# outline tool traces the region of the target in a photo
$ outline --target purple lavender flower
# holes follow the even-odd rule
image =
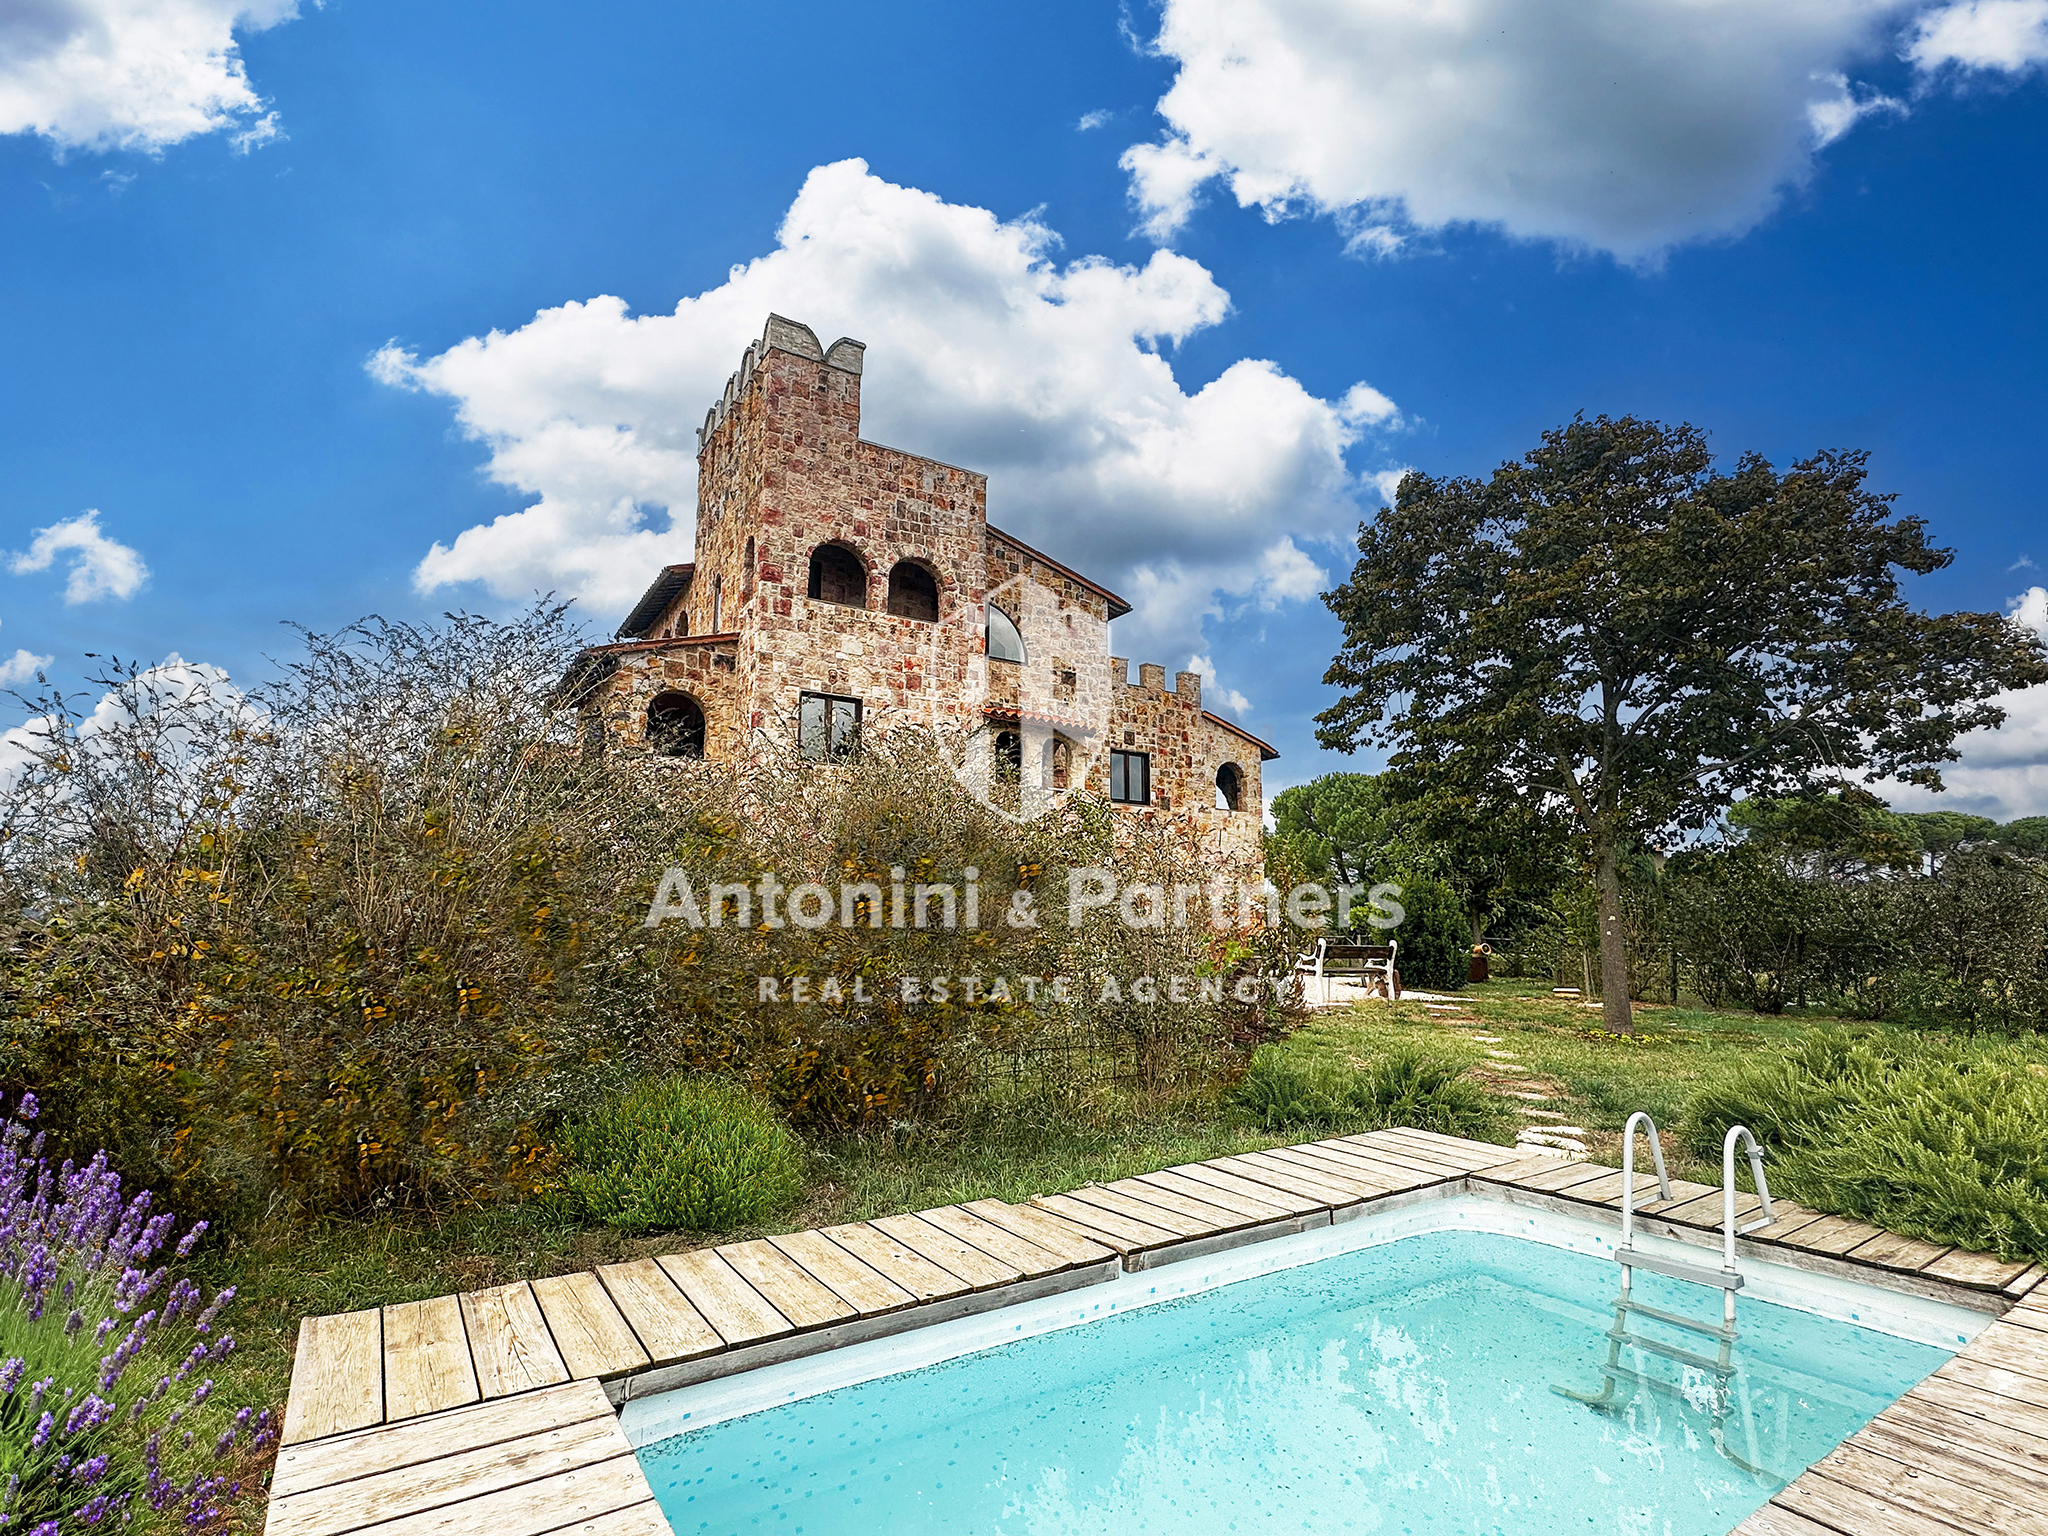
[[[11,1396],[19,1385],[25,1374],[27,1363],[25,1357],[16,1356],[8,1358],[4,1365],[0,1365],[0,1395]]]
[[[31,1450],[41,1450],[48,1441],[55,1424],[54,1412],[45,1411],[41,1416],[38,1425],[31,1438]]]

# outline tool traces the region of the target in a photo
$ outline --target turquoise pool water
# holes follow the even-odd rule
[[[1744,1298],[1731,1380],[1625,1345],[1621,1361],[1674,1385],[1671,1392],[1622,1388],[1604,1413],[1551,1390],[1601,1391],[1619,1269],[1612,1262],[1510,1237],[1456,1231],[1410,1237],[713,1424],[645,1448],[639,1458],[675,1532],[888,1536],[928,1532],[1011,1536],[1364,1532],[1472,1536],[1720,1536],[1947,1358],[1948,1351]],[[1636,1299],[1714,1322],[1719,1293],[1638,1272]],[[1630,1328],[1660,1342],[1712,1353],[1714,1345],[1673,1326],[1637,1320]]]

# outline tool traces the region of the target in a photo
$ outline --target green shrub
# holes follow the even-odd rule
[[[2011,1047],[1820,1030],[1774,1059],[1746,1064],[1722,1080],[1700,1088],[1688,1102],[1681,1123],[1683,1139],[1698,1156],[1717,1158],[1728,1125],[1746,1123],[1776,1155],[1770,1172],[1774,1190],[1819,1209],[1863,1219],[1909,1235],[2012,1257],[2048,1258],[2048,1077]]]
[[[1498,1129],[1503,1113],[1496,1101],[1455,1063],[1412,1050],[1397,1052],[1353,1073],[1304,1061],[1270,1045],[1256,1051],[1249,1069],[1233,1091],[1232,1102],[1265,1130],[1345,1126],[1355,1129],[1407,1127],[1457,1135],[1484,1136]]]
[[[1403,919],[1392,935],[1398,942],[1397,965],[1404,988],[1442,991],[1460,988],[1468,981],[1471,951],[1470,924],[1462,907],[1448,885],[1430,876],[1402,875],[1397,882],[1401,888],[1399,900],[1404,910]]]
[[[1314,1126],[1328,1123],[1337,1113],[1330,1075],[1268,1044],[1257,1049],[1244,1075],[1230,1093],[1230,1101],[1263,1129],[1275,1131],[1294,1126]]]
[[[1966,1071],[1939,1065],[1910,1070],[1879,1103],[1869,1104],[1831,1141],[1799,1154],[1786,1165],[1785,1176],[1804,1202],[1910,1235],[2010,1257],[2048,1258],[2048,1081],[2011,1064],[1990,1063]]]
[[[1342,1105],[1349,1114],[1369,1121],[1373,1127],[1407,1127],[1453,1135],[1483,1137],[1496,1130],[1503,1116],[1501,1106],[1456,1063],[1409,1049],[1381,1059],[1350,1079],[1342,1089]]]
[[[559,1144],[568,1166],[562,1183],[569,1203],[586,1216],[623,1231],[676,1230],[723,1232],[762,1221],[793,1202],[802,1189],[802,1156],[796,1141],[770,1110],[738,1089],[714,1080],[680,1077],[641,1085],[568,1127]]]

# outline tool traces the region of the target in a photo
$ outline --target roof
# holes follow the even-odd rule
[[[616,631],[619,637],[640,637],[661,617],[677,595],[689,586],[694,572],[693,563],[666,565]]]
[[[1238,736],[1258,748],[1262,762],[1276,760],[1280,755],[1276,749],[1237,725],[1205,709],[1202,713],[1204,719]]]
[[[1010,544],[1026,555],[1041,562],[1082,586],[1104,597],[1108,605],[1108,617],[1112,620],[1132,611],[1132,605],[1113,591],[1081,575],[1076,571],[992,524],[987,524],[988,532]]]

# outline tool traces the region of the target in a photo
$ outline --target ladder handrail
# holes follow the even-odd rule
[[[1735,1268],[1735,1244],[1738,1234],[1769,1225],[1774,1219],[1772,1201],[1764,1174],[1761,1148],[1754,1134],[1745,1126],[1739,1124],[1730,1127],[1724,1139],[1723,1168],[1724,1267],[1732,1272]],[[1738,1228],[1735,1213],[1735,1152],[1738,1139],[1747,1140],[1749,1163],[1761,1202],[1763,1219]]]
[[[1622,1246],[1624,1250],[1631,1246],[1635,1195],[1634,1184],[1634,1153],[1636,1125],[1641,1121],[1647,1132],[1662,1200],[1671,1200],[1672,1193],[1661,1148],[1661,1142],[1655,1122],[1647,1112],[1636,1111],[1628,1119],[1624,1126],[1623,1165],[1624,1182],[1622,1221]]]

